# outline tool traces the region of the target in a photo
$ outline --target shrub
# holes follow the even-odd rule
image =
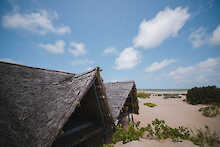
[[[178,94],[163,94],[163,95],[165,99],[168,98],[180,98],[182,97]]]
[[[205,126],[205,128],[206,130],[199,129],[195,132],[194,133],[191,129],[181,126],[180,126],[177,128],[172,128],[167,125],[164,120],[160,120],[156,119],[152,121],[152,124],[148,124],[147,127],[143,128],[140,129],[142,129],[146,132],[148,132],[148,135],[146,135],[151,137],[151,138],[155,137],[154,138],[161,140],[169,138],[174,142],[180,142],[183,140],[187,140],[191,141],[196,145],[203,147],[206,145],[210,146],[211,147],[216,147],[220,145],[220,141],[218,137],[215,133],[211,133],[211,132],[208,127],[209,126]]]
[[[147,99],[145,98],[150,98],[150,94],[143,92],[138,92],[137,95],[137,97]]]
[[[173,128],[168,126],[164,120],[162,120],[154,119],[151,124],[147,124],[147,125],[148,126],[139,128],[140,122],[138,122],[134,125],[130,123],[129,125],[129,129],[127,130],[121,127],[121,125],[116,126],[116,130],[114,134],[113,135],[112,141],[114,144],[120,141],[124,144],[131,141],[135,140],[139,140],[139,138],[145,136],[151,139],[157,139],[161,140],[169,138],[174,142],[180,142],[183,140],[187,140],[191,141],[196,145],[201,146],[199,147],[204,147],[204,145],[207,145],[211,147],[216,147],[220,145],[220,141],[218,137],[215,133],[211,133],[208,127],[209,126],[205,126],[206,131],[199,129],[195,132],[194,133],[191,129],[181,126],[177,128]],[[107,147],[112,147],[110,146],[104,146]]]
[[[220,115],[220,105],[212,105],[210,106],[204,107],[199,109],[200,113],[201,111],[203,115],[207,117],[214,117],[218,115]]]
[[[144,105],[150,107],[154,107],[158,105],[151,103],[147,102],[145,103],[144,104]]]
[[[141,133],[137,128],[136,129],[132,123],[129,123],[129,126],[128,130],[127,130],[121,127],[123,126],[120,125],[116,126],[116,128],[115,132],[112,137],[112,141],[114,144],[120,141],[122,141],[123,145],[124,144],[131,141],[135,140],[139,140],[139,138],[144,134],[141,134]]]
[[[186,96],[187,102],[191,104],[207,104],[216,103],[220,103],[220,88],[218,88],[215,86],[208,86],[206,87],[201,87],[199,88],[195,87],[187,91],[187,95]]]
[[[146,132],[148,132],[148,135],[146,136],[154,137],[160,140],[162,139],[166,139],[168,138],[172,139],[173,142],[180,142],[182,138],[183,139],[188,139],[190,135],[190,133],[189,129],[182,126],[178,128],[172,128],[167,125],[164,120],[160,120],[156,119],[152,121],[152,125],[150,124],[149,123],[145,129]]]

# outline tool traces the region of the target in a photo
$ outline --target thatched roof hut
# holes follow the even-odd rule
[[[138,114],[139,107],[138,106],[138,100],[136,95],[137,91],[136,90],[136,86],[134,81],[126,81],[122,82],[119,82],[105,83],[106,92],[109,105],[112,116],[114,120],[120,119],[120,112],[122,111],[123,107],[128,106],[129,112],[129,113],[133,113]]]
[[[79,117],[83,115],[85,120],[94,114],[87,114],[84,112],[94,112],[98,111],[102,114],[94,117],[101,122],[102,128],[106,129],[111,126],[112,120],[106,100],[105,88],[104,87],[99,72],[101,71],[98,67],[88,72],[80,74],[74,74],[56,71],[30,67],[10,63],[0,62],[0,144],[6,147],[12,146],[15,147],[50,147],[60,133],[62,137],[63,128],[73,114],[74,120],[80,113]],[[80,103],[84,101],[87,110],[82,112],[82,110],[76,107],[81,107]],[[97,110],[99,106],[100,110]]]

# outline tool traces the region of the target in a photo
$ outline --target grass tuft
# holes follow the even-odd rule
[[[150,94],[148,93],[142,92],[138,92],[137,95],[137,97],[145,99],[149,99],[150,98]]]
[[[220,115],[220,105],[211,105],[209,106],[198,109],[200,110],[198,111],[203,113],[201,114],[207,117],[217,117],[215,116]]]
[[[156,104],[147,102],[145,103],[144,104],[144,105],[149,107],[153,107],[158,106]]]

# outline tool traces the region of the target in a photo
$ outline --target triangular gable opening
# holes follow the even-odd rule
[[[96,81],[94,81],[94,82],[88,91],[82,99],[80,103],[63,127],[56,138],[55,142],[53,143],[53,147],[70,146],[78,147],[81,146],[85,147],[89,145],[91,147],[93,146],[96,147],[102,144],[103,144],[104,134],[104,124],[103,107],[100,102],[100,96],[98,88],[96,88]]]

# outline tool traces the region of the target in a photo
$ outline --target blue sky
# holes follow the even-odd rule
[[[220,88],[220,1],[216,0],[147,0],[140,0],[136,1],[128,0],[67,0],[63,1],[47,0],[1,0],[0,5],[0,41],[1,47],[0,60],[37,67],[76,73],[84,72],[96,66],[100,66],[103,70],[101,74],[105,82],[114,81],[135,80],[136,84],[138,88],[190,88],[195,86],[216,85]]]

